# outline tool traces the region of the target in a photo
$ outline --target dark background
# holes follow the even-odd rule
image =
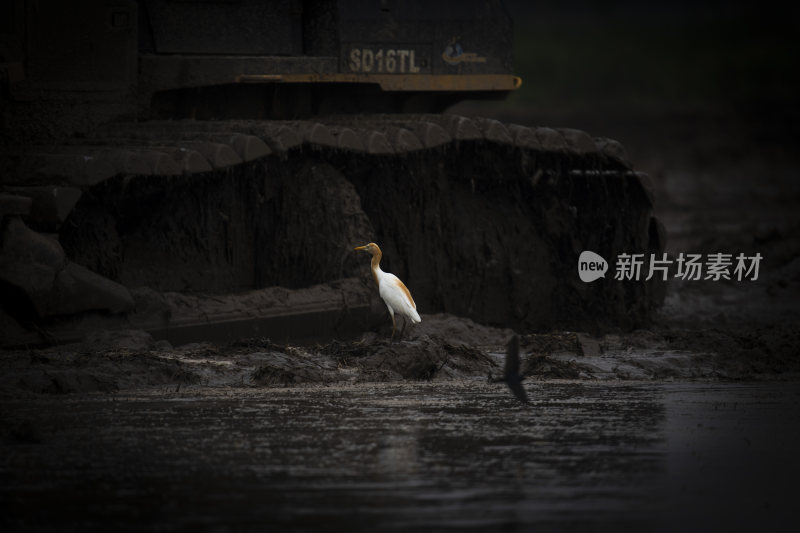
[[[800,83],[797,7],[768,2],[542,2],[506,1],[515,26],[514,70],[523,80],[522,87],[503,102],[458,105],[453,112],[490,115],[507,122],[583,129],[592,135],[616,138],[625,146],[636,168],[651,175],[657,190],[657,214],[667,227],[669,253],[762,253],[761,279],[751,284],[717,282],[671,283],[664,314],[693,322],[700,317],[726,322],[783,322],[797,319],[800,279],[797,206],[800,199],[798,141],[800,137],[798,96]]]
[[[564,109],[604,112],[627,110],[698,110],[735,111],[744,114],[797,110],[796,96],[800,75],[794,66],[798,53],[797,26],[797,8],[770,2],[603,2],[536,2],[509,1],[505,4],[515,23],[515,67],[527,83],[507,103],[541,110]]]

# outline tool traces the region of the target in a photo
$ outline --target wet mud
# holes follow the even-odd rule
[[[352,339],[302,345],[285,344],[265,338],[243,338],[230,343],[193,343],[176,346],[138,330],[96,332],[81,343],[43,348],[4,351],[0,388],[7,393],[57,394],[100,391],[111,392],[157,387],[178,391],[187,386],[244,388],[283,387],[304,384],[372,383],[409,381],[447,382],[502,374],[507,339],[513,334],[512,330],[479,325],[469,320],[449,315],[427,315],[421,324],[408,328],[402,339],[390,340],[390,326]],[[599,335],[564,331],[520,336],[521,371],[533,381],[553,379],[681,381],[800,380],[797,350],[800,334],[794,326],[756,325],[733,330],[720,327],[702,328],[661,327]]]

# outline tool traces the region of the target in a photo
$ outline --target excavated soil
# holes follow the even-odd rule
[[[301,346],[277,343],[265,338],[245,338],[229,343],[193,343],[175,347],[140,330],[98,331],[82,343],[46,348],[3,352],[0,388],[6,394],[57,394],[81,392],[112,392],[154,388],[177,391],[187,387],[238,388],[281,387],[308,384],[459,380],[503,374],[504,346],[513,331],[484,326],[450,315],[425,315],[423,323],[409,330],[401,341],[391,342],[387,331],[367,333],[356,339]],[[793,325],[759,325],[732,328],[720,326],[706,328],[657,326],[647,329],[594,336],[576,331],[521,335],[522,372],[533,382],[551,379],[579,379],[592,381],[793,380],[800,378],[797,349],[800,344],[800,331]]]

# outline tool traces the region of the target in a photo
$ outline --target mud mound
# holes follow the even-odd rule
[[[465,345],[482,347],[503,345],[513,334],[513,330],[509,328],[500,328],[483,325],[467,318],[463,318],[443,313],[436,314],[425,314],[422,322],[406,329],[407,338],[412,339],[428,336],[441,338],[454,345]]]
[[[249,354],[250,359],[265,359],[251,375],[252,383],[256,385],[286,385],[302,383],[326,383],[346,380],[345,376],[331,359],[312,353],[290,347],[284,347],[285,351],[259,352]]]
[[[404,379],[417,380],[428,380],[436,378],[450,378],[484,374],[497,364],[483,351],[463,344],[452,344],[438,337],[419,335],[405,342],[393,343],[386,340],[357,341],[350,343],[332,343],[318,348],[320,352],[333,358],[341,365],[355,367],[360,371],[363,380],[391,381]]]
[[[531,377],[528,379],[576,379],[589,376],[586,368],[573,360],[564,361],[539,355],[527,358],[521,372]]]
[[[394,382],[399,381],[485,379],[488,373],[497,376],[502,372],[508,331],[475,324],[471,320],[438,314],[425,319],[400,342],[390,342],[387,335],[369,332],[357,339],[304,346],[289,345],[261,337],[243,338],[231,343],[195,343],[174,347],[141,331],[98,331],[81,343],[41,349],[5,351],[0,354],[0,395],[21,393],[56,394],[156,388],[167,392],[189,387],[264,387],[329,384],[347,382]],[[521,335],[522,370],[533,381],[556,379],[619,380],[716,380],[797,379],[800,373],[800,328],[791,323],[781,326],[741,326],[734,328],[657,328],[596,336],[571,331]]]
[[[573,332],[556,332],[545,334],[535,334],[525,335],[520,338],[520,346],[523,351],[529,351],[541,355],[548,355],[556,353],[565,353],[584,354],[580,336]]]
[[[22,391],[51,394],[82,392],[101,392],[158,387],[175,390],[188,386],[215,387],[254,387],[362,381],[388,381],[445,379],[484,375],[497,364],[483,350],[462,344],[452,344],[438,337],[423,336],[396,343],[369,333],[359,340],[304,347],[276,343],[267,338],[244,338],[228,344],[193,343],[173,348],[167,341],[155,341],[146,331],[98,331],[81,343],[50,348],[3,352],[0,362],[0,393],[18,393]]]
[[[190,383],[200,383],[201,376],[176,359],[164,356],[157,351],[129,351],[125,349],[114,350],[104,349],[95,351],[79,345],[62,347],[55,349],[26,352],[3,353],[3,373],[0,379],[0,389],[6,393],[24,391],[36,393],[59,394],[82,392],[111,392],[126,389],[144,388],[168,385],[172,387]]]

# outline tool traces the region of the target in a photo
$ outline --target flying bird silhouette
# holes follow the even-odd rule
[[[524,387],[522,386],[522,382],[526,375],[520,375],[519,337],[515,335],[508,341],[503,376],[499,378],[492,378],[490,372],[489,378],[490,382],[505,382],[516,398],[521,402],[526,404],[529,403]]]

